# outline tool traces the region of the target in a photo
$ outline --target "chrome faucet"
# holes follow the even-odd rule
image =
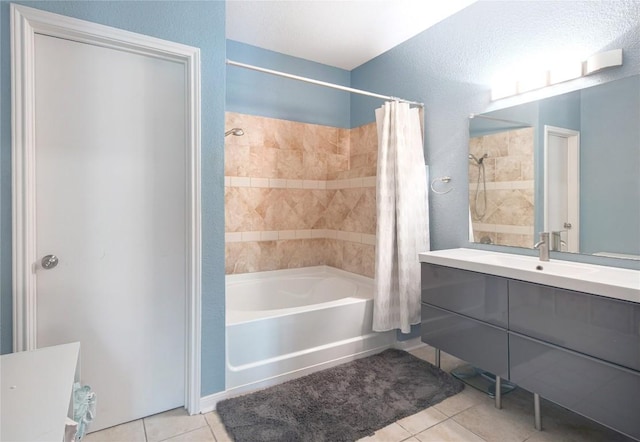
[[[539,249],[539,257],[540,261],[549,261],[549,232],[540,232],[540,240],[534,246],[534,248]]]

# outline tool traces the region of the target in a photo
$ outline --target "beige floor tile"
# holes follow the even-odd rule
[[[432,407],[430,407],[415,414],[402,419],[396,422],[411,434],[416,434],[445,420],[449,417]]]
[[[164,440],[208,425],[203,415],[197,415],[189,416],[184,408],[178,408],[169,411],[151,416],[144,419],[144,423],[148,442],[155,442]]]
[[[421,346],[408,352],[411,354],[432,364],[434,364],[435,358],[435,349],[432,347],[424,345],[426,346]]]
[[[462,365],[466,365],[466,362],[454,356],[448,354],[444,352],[441,352],[441,369],[447,372],[451,372],[454,369]]]
[[[233,440],[229,434],[227,432],[223,424],[216,425],[212,425],[210,424],[211,429],[215,437],[217,442],[233,442]]]
[[[430,346],[426,345],[414,349],[409,352],[411,354],[430,363],[435,365],[435,349]],[[441,369],[448,372],[459,366],[467,363],[445,352],[441,352]]]
[[[527,440],[527,442],[597,442],[601,441],[614,442],[630,442],[634,440],[623,435],[584,417],[549,402],[543,401],[541,408],[543,431],[535,431]]]
[[[482,438],[472,432],[459,424],[452,419],[448,419],[416,435],[417,439],[423,442],[432,442],[436,441],[441,442],[485,442]]]
[[[477,404],[485,402],[493,402],[493,399],[481,392],[473,388],[465,385],[465,389],[461,392],[444,400],[434,406],[437,410],[450,417],[455,415]]]
[[[520,407],[507,405],[503,399],[503,409],[499,410],[494,407],[493,403],[482,403],[469,408],[451,418],[464,427],[488,441],[505,442],[522,442],[532,435],[535,430],[533,424],[533,411],[529,414]]]
[[[212,427],[216,426],[223,425],[222,420],[221,421],[219,414],[215,411],[213,411],[208,413],[204,414],[204,416],[209,426]]]
[[[211,429],[207,426],[205,426],[189,432],[181,434],[177,436],[167,439],[162,442],[216,442],[216,439],[213,434]]]
[[[130,422],[88,434],[83,438],[83,442],[145,442],[146,440],[144,425],[142,419]]]
[[[412,437],[408,439],[406,439],[403,441],[401,442],[420,442],[419,439],[418,440],[415,436],[413,437]]]
[[[394,423],[375,432],[374,435],[360,439],[359,442],[400,442],[412,437],[412,434],[405,429],[401,426],[396,423]]]
[[[207,422],[209,426],[212,430],[218,442],[228,442],[232,441],[231,437],[229,436],[219,415],[216,411],[214,411],[204,415]]]

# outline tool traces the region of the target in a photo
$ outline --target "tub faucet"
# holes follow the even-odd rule
[[[534,246],[534,248],[538,249],[540,253],[539,252],[539,257],[540,261],[549,261],[549,232],[540,232],[540,240]]]

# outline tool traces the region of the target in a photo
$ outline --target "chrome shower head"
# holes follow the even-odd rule
[[[225,132],[225,137],[230,136],[228,135],[240,136],[244,135],[244,132],[242,128],[233,128]]]
[[[487,158],[488,158],[488,154],[485,153],[482,157],[478,158],[472,154],[468,154],[468,158],[469,160],[473,160],[479,165],[481,165],[486,157]]]

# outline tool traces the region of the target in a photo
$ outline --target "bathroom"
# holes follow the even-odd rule
[[[468,118],[471,113],[485,112],[638,74],[640,64],[638,23],[630,18],[638,16],[638,2],[587,5],[583,2],[477,2],[378,57],[352,70],[330,67],[227,40],[225,33],[225,2],[24,2],[25,5],[198,47],[202,50],[202,278],[201,395],[203,399],[224,392],[226,386],[225,273],[232,273],[225,251],[243,242],[226,242],[225,235],[252,231],[240,226],[229,232],[225,226],[225,176],[241,177],[239,172],[226,172],[230,151],[239,154],[256,134],[253,123],[233,119],[239,114],[337,128],[337,134],[371,125],[380,100],[315,88],[225,66],[226,58],[425,103],[425,155],[431,178],[452,176],[450,183],[436,183],[449,194],[430,194],[430,233],[432,250],[471,246],[469,239],[468,170]],[[560,41],[567,52],[581,50],[581,57],[615,47],[624,49],[624,65],[587,78],[564,83],[520,97],[490,102],[490,87],[495,76],[525,62],[545,62],[547,56],[555,55]],[[0,197],[1,252],[0,256],[1,288],[0,333],[2,353],[12,352],[12,277],[11,140],[10,97],[9,2],[1,1],[2,39],[2,133]],[[352,272],[371,276],[371,264],[362,251],[371,248],[372,227],[363,225],[359,242],[350,242],[351,255],[361,262],[346,261]],[[583,255],[573,255],[564,259],[633,267],[634,263]],[[315,181],[372,176],[337,176],[291,177]],[[234,126],[244,127],[245,136],[224,138],[224,132]],[[491,246],[487,248],[534,256],[535,251]],[[270,228],[264,231],[313,230],[306,227]],[[247,271],[247,260],[233,263]],[[602,15],[616,17],[607,25]],[[340,228],[322,227],[337,232]]]

